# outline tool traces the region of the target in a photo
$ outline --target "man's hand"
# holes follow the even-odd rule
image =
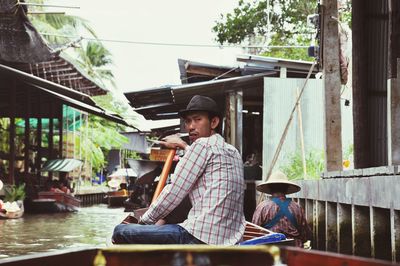
[[[180,138],[179,134],[173,134],[175,135],[170,135],[163,138],[159,143],[160,144],[166,147],[166,148],[175,149],[179,148],[180,149],[185,149],[188,145],[187,143]]]

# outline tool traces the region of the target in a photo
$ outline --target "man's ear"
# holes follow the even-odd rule
[[[210,122],[211,126],[211,129],[214,130],[218,127],[220,120],[220,118],[216,116],[211,119],[211,124]]]

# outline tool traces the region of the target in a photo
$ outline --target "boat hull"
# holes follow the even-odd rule
[[[37,199],[30,200],[27,204],[27,210],[31,213],[45,213],[66,212],[71,212],[78,211],[81,201],[73,196],[69,194],[58,192],[39,192]]]
[[[9,266],[16,265],[20,266],[27,265],[31,266],[54,265],[60,266],[79,265],[105,265],[109,266],[126,265],[148,266],[163,265],[230,265],[234,266],[239,265],[265,266],[272,265],[279,260],[283,263],[289,266],[317,265],[336,266],[378,266],[395,265],[390,262],[345,255],[327,252],[306,250],[292,247],[260,246],[245,247],[237,246],[231,247],[199,245],[121,245],[108,248],[88,248],[57,251],[5,259],[0,260],[0,265],[5,265]]]

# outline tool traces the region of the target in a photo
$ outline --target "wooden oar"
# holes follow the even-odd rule
[[[161,173],[160,178],[155,191],[151,202],[153,203],[158,197],[161,193],[161,192],[165,185],[171,168],[176,151],[175,149],[170,149],[166,160]],[[146,212],[148,208],[142,208],[133,211],[134,216],[131,215],[131,214],[126,217],[122,222],[124,224],[134,223],[138,223],[140,216],[141,216]]]
[[[171,168],[176,151],[175,149],[170,149],[165,163],[163,169],[161,173],[160,178],[155,191],[152,199],[152,203],[157,199],[163,189],[165,185]]]

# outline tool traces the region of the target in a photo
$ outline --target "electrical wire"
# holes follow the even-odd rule
[[[47,36],[62,37],[71,39],[75,39],[80,38],[91,41],[111,42],[118,43],[122,43],[140,45],[168,46],[181,47],[189,47],[212,48],[256,48],[279,48],[283,49],[292,48],[300,48],[302,49],[310,47],[308,46],[300,46],[302,45],[296,46],[287,45],[279,46],[260,46],[252,45],[248,46],[242,45],[233,45],[203,44],[175,43],[153,42],[136,41],[126,40],[107,39],[88,37],[57,34],[38,32],[41,34]]]

